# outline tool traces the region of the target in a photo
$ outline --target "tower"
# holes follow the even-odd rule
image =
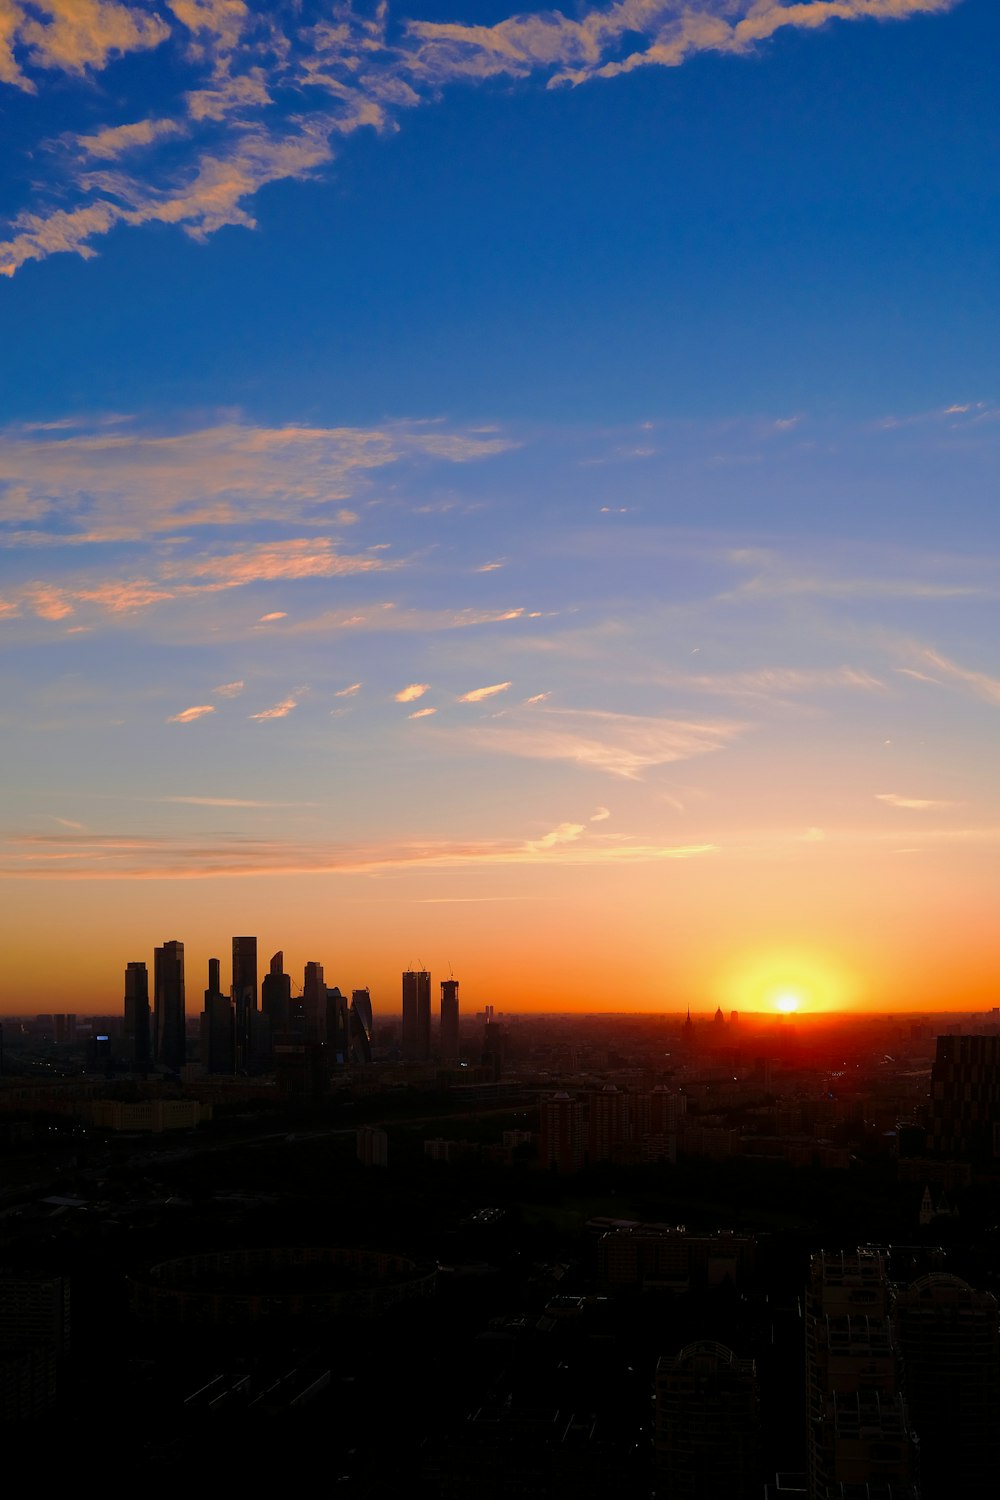
[[[441,982],[440,1017],[440,1056],[442,1062],[457,1062],[459,1054],[459,982],[453,978]]]
[[[903,1364],[906,1395],[920,1453],[920,1491],[925,1500],[938,1500],[955,1495],[987,1495],[995,1485],[1000,1448],[996,1414],[1000,1408],[1000,1334],[996,1299],[989,1293],[976,1291],[956,1276],[933,1272],[896,1294],[893,1315]]]
[[[356,1064],[370,1064],[372,1060],[371,1044],[373,1029],[373,1016],[370,993],[367,988],[353,990],[349,1014],[350,1060]]]
[[[150,1061],[150,1015],[147,965],[143,962],[131,962],[126,965],[125,979],[124,1016],[123,1037],[128,1060],[134,1071],[143,1072],[148,1069]]]
[[[268,1019],[272,1041],[278,1036],[289,1032],[291,1025],[291,977],[283,972],[283,952],[279,951],[271,957],[268,974],[264,977],[262,985],[262,1012]]]
[[[235,1037],[232,999],[221,992],[220,959],[210,957],[208,987],[204,994],[204,1007],[201,1024],[201,1049],[202,1061],[208,1073],[233,1075],[235,1067]]]
[[[186,1062],[184,958],[184,943],[171,939],[154,950],[154,1058],[160,1067],[172,1072],[179,1072]]]
[[[244,1073],[249,1070],[252,1058],[254,1018],[257,1011],[257,940],[255,936],[234,936],[232,940],[232,998],[235,1009],[235,1066],[237,1072]]]
[[[957,1036],[938,1036],[931,1078],[931,1097],[928,1146],[934,1154],[952,1157],[995,1157],[1000,1155],[1000,1036],[981,1035]]]
[[[321,1042],[325,1040],[326,1021],[326,989],[323,965],[315,961],[306,962],[304,973],[303,998],[304,1029],[307,1040],[314,1042]]]
[[[428,971],[410,971],[402,973],[402,1052],[405,1061],[427,1061],[430,1057],[431,977]]]
[[[575,1172],[582,1169],[584,1161],[584,1131],[583,1106],[567,1092],[561,1091],[543,1101],[541,1108],[540,1158],[541,1166],[552,1167],[561,1172]]]

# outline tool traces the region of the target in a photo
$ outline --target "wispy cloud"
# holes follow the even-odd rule
[[[711,675],[676,674],[665,679],[672,685],[725,696],[753,698],[773,698],[828,689],[846,688],[870,692],[884,690],[884,682],[865,669],[844,666],[831,669],[769,668]]]
[[[905,810],[923,811],[938,810],[959,805],[951,801],[937,799],[917,798],[890,793],[875,794],[876,799],[894,808]]]
[[[502,77],[575,85],[652,66],[675,67],[704,52],[746,55],[781,29],[813,29],[834,21],[895,20],[950,10],[959,0],[630,0],[583,10],[575,17],[544,10],[513,15],[490,25],[414,19],[392,24],[387,6],[340,5],[331,17],[310,25],[297,4],[272,5],[261,14],[237,0],[160,0],[144,10],[107,0],[4,0],[0,12],[0,80],[30,92],[45,87],[50,75],[95,73],[124,53],[160,47],[167,62],[162,76],[180,80],[173,102],[153,117],[136,119],[141,99],[130,105],[114,92],[126,119],[66,136],[61,179],[14,220],[11,237],[0,245],[0,271],[12,276],[24,263],[61,252],[93,257],[96,241],[116,227],[163,223],[201,240],[226,225],[254,228],[253,201],[268,183],[314,178],[330,165],[345,140],[358,128],[389,129],[407,110],[436,101],[444,87]],[[141,151],[142,171],[128,169]],[[80,153],[96,170],[80,170]]]
[[[603,822],[611,817],[610,811],[607,807],[599,806],[590,816],[589,822]]]
[[[253,720],[262,721],[285,718],[298,706],[298,699],[290,696],[269,708],[260,711],[249,716]]]
[[[167,723],[187,724],[212,713],[216,712],[214,704],[192,706],[167,719]]]
[[[1000,679],[981,671],[964,666],[929,647],[917,646],[912,648],[922,662],[931,667],[944,678],[960,684],[967,688],[977,697],[989,703],[1000,705]]]
[[[721,750],[738,738],[748,726],[724,722],[699,723],[593,710],[565,710],[540,708],[529,714],[513,714],[502,721],[454,732],[483,750],[532,759],[562,761],[629,779],[639,779],[652,768]]]
[[[420,719],[434,715],[438,710],[434,707],[429,706],[415,711],[409,714],[407,718],[414,719]]]
[[[425,695],[430,689],[430,684],[422,683],[412,683],[395,693],[395,702],[406,703],[414,701]]]
[[[459,696],[457,700],[460,703],[478,703],[508,690],[513,684],[508,681],[471,690]]]
[[[175,433],[145,432],[135,424],[48,430],[0,429],[0,523],[52,526],[63,541],[83,537],[104,541],[114,534],[137,537],[206,525],[216,527],[270,520],[288,525],[298,520],[321,521],[344,514],[338,502],[364,492],[371,476],[393,464],[434,462],[463,463],[498,455],[516,445],[512,438],[442,428],[430,422],[388,424],[381,428],[268,427],[229,421]],[[257,565],[294,568],[296,553],[312,556],[321,566],[332,565],[334,541],[296,539],[252,552],[199,560],[206,578]],[[371,557],[357,567],[378,566]]]
[[[43,880],[225,879],[266,875],[273,878],[306,874],[358,874],[413,869],[478,869],[524,864],[609,866],[684,861],[718,854],[717,846],[708,842],[677,845],[606,839],[585,833],[581,824],[564,823],[539,838],[418,841],[361,845],[231,837],[212,829],[191,837],[106,833],[72,833],[14,836],[0,842],[0,874]]]
[[[333,696],[339,698],[343,698],[355,696],[360,690],[362,686],[362,682],[356,682],[344,688],[334,692]]]
[[[244,690],[245,686],[243,679],[219,685],[212,690],[217,696],[228,698],[239,696]]]

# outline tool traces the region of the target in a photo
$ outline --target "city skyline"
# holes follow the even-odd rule
[[[329,984],[370,987],[376,1014],[394,1010],[403,969],[460,974],[464,1006],[512,1011],[973,1011],[1000,1001],[1000,946],[994,916],[1000,801],[995,770],[1000,681],[995,485],[999,440],[995,56],[1000,16],[989,0],[668,0],[556,10],[256,4],[233,0],[90,0],[75,13],[12,0],[0,47],[9,147],[0,176],[0,325],[11,356],[0,371],[0,637],[5,645],[0,890],[8,919],[0,1014],[118,1009],[124,966],[177,932],[193,1003],[223,934],[252,933],[297,976],[320,955]],[[74,952],[73,995],[61,1001],[40,958],[55,938]]]

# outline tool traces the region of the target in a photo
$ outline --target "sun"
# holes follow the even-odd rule
[[[775,996],[773,1003],[774,1009],[783,1014],[795,1013],[800,1007],[801,999],[798,994],[788,991],[783,991]]]

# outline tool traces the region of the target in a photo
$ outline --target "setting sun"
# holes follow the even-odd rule
[[[787,1014],[797,1011],[800,1007],[801,1001],[799,995],[789,992],[784,992],[774,997],[773,1008],[779,1012]]]

